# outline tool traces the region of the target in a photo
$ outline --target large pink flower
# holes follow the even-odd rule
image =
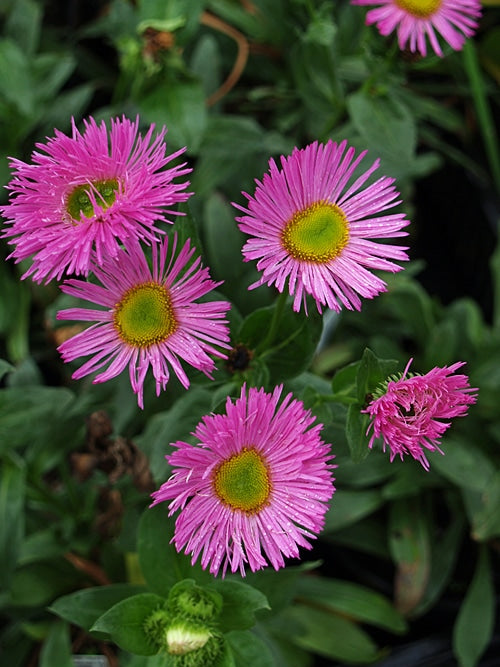
[[[272,395],[255,388],[243,388],[234,405],[228,397],[225,414],[205,415],[193,434],[199,441],[197,447],[181,441],[174,443],[177,450],[167,458],[174,469],[172,476],[153,495],[155,504],[171,499],[170,514],[181,509],[176,521],[173,541],[178,550],[192,555],[193,565],[201,553],[201,565],[215,575],[222,566],[223,577],[228,567],[233,572],[239,571],[244,576],[246,563],[253,572],[270,564],[276,569],[284,566],[284,557],[299,557],[299,547],[311,548],[309,541],[322,529],[328,501],[334,493],[329,448],[320,438],[321,424],[312,425],[315,419],[300,401],[292,400],[291,393],[278,405],[282,390],[282,386],[275,388]]]
[[[451,424],[450,419],[467,414],[468,406],[476,402],[476,389],[470,387],[467,375],[454,373],[466,362],[458,362],[448,367],[436,367],[424,375],[407,375],[412,360],[410,360],[401,378],[388,380],[386,388],[381,389],[363,412],[369,413],[371,419],[367,433],[372,433],[369,443],[370,449],[377,437],[383,438],[383,449],[389,446],[391,462],[398,455],[402,461],[405,454],[409,454],[428,470],[430,466],[423,450],[442,452],[439,447],[441,437]]]
[[[59,131],[44,144],[38,144],[30,165],[14,158],[10,163],[15,175],[7,187],[11,192],[11,202],[1,209],[10,226],[3,233],[15,247],[10,256],[19,261],[33,256],[33,263],[22,277],[31,276],[38,282],[61,278],[64,273],[87,275],[93,260],[101,264],[104,258],[117,256],[121,243],[137,239],[150,242],[159,236],[158,221],[171,222],[167,217],[179,214],[170,207],[187,200],[191,193],[184,192],[189,182],[174,183],[173,179],[191,172],[184,164],[165,169],[166,165],[181,154],[185,148],[166,156],[165,137],[166,129],[155,135],[152,125],[143,137],[138,132],[138,118],[134,123],[124,117],[112,120],[109,134],[104,120],[99,126],[92,117],[84,122],[84,133],[80,133],[73,122],[72,136],[68,137]]]
[[[353,174],[366,153],[362,152],[355,159],[355,148],[347,148],[347,141],[338,144],[330,140],[325,145],[315,142],[300,150],[295,148],[291,156],[281,158],[281,171],[272,158],[269,163],[269,171],[257,185],[254,197],[244,193],[249,201],[248,208],[233,204],[246,214],[238,218],[240,229],[250,237],[243,248],[245,261],[255,260],[262,275],[249,289],[265,284],[274,285],[282,293],[287,279],[289,293],[294,296],[293,309],[299,311],[307,293],[313,297],[319,310],[325,305],[337,311],[343,307],[360,310],[362,304],[359,297],[372,298],[386,289],[386,283],[371,271],[377,269],[395,272],[402,268],[389,260],[407,260],[405,248],[373,241],[406,235],[402,228],[408,224],[403,213],[383,214],[387,210],[399,204],[398,193],[393,186],[394,178],[382,177],[363,189],[363,185],[380,164],[378,159],[349,186]]]
[[[404,49],[407,45],[412,52],[418,51],[425,57],[427,48],[426,39],[428,37],[433,50],[439,56],[443,55],[437,36],[439,33],[454,50],[461,50],[466,38],[472,36],[477,28],[477,20],[481,13],[481,4],[479,0],[351,0],[351,5],[378,6],[368,12],[366,18],[366,24],[376,24],[380,33],[385,37],[397,29],[399,48]]]
[[[120,374],[128,365],[132,388],[137,395],[139,407],[143,408],[143,383],[150,366],[155,377],[157,394],[165,388],[170,376],[169,365],[184,387],[188,388],[190,382],[180,362],[181,359],[209,376],[216,366],[210,355],[227,358],[217,347],[228,348],[229,332],[225,315],[231,304],[224,301],[195,302],[222,283],[211,281],[207,268],[200,268],[200,258],[188,265],[194,251],[188,240],[174,260],[177,238],[174,233],[173,247],[168,261],[168,237],[152,245],[152,270],[139,243],[134,243],[127,249],[120,250],[116,258],[105,260],[102,267],[93,267],[93,272],[102,285],[75,279],[66,280],[61,287],[63,292],[104,307],[104,310],[96,309],[72,308],[58,312],[57,318],[93,322],[90,327],[61,344],[58,349],[66,363],[83,356],[92,356],[72,376],[77,379],[108,366],[94,378],[94,383],[104,382]]]

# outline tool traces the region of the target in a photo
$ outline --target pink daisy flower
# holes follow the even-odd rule
[[[72,136],[68,137],[59,131],[44,144],[38,143],[30,165],[14,158],[9,161],[15,175],[7,187],[11,192],[11,202],[0,209],[10,227],[3,233],[16,248],[10,255],[18,262],[32,256],[34,262],[22,277],[32,276],[36,282],[60,279],[64,273],[88,275],[92,260],[100,264],[105,257],[116,257],[121,243],[136,239],[151,242],[162,232],[156,226],[157,221],[172,222],[167,216],[180,215],[170,207],[188,199],[191,193],[184,192],[189,182],[173,183],[173,179],[188,174],[191,170],[184,164],[164,169],[167,164],[183,153],[185,148],[166,156],[165,137],[166,129],[155,135],[153,124],[144,136],[138,133],[138,118],[134,123],[124,117],[111,120],[110,132],[103,121],[99,126],[92,117],[84,122],[84,133],[80,134],[73,120]]]
[[[289,393],[278,407],[282,386],[276,387],[271,395],[262,389],[250,388],[247,395],[244,385],[240,396],[234,404],[227,398],[226,414],[214,414],[204,417],[193,434],[199,441],[197,447],[181,441],[174,443],[177,450],[166,458],[174,469],[171,478],[155,492],[153,505],[170,500],[170,514],[182,509],[176,520],[173,542],[178,550],[192,555],[193,565],[201,553],[201,566],[216,576],[222,566],[222,577],[227,569],[245,576],[245,564],[254,572],[270,564],[276,569],[284,567],[284,557],[299,557],[299,547],[312,548],[309,542],[322,529],[328,501],[335,491],[331,471],[329,447],[320,438],[321,424],[312,425],[316,419]]]
[[[224,301],[195,302],[221,284],[210,280],[208,269],[200,267],[200,257],[187,266],[195,250],[188,240],[175,259],[177,238],[174,234],[171,254],[168,260],[168,237],[152,245],[152,270],[149,266],[141,246],[137,242],[119,252],[115,259],[106,259],[101,267],[92,267],[100,285],[77,279],[66,280],[61,287],[64,293],[95,303],[105,309],[70,308],[59,312],[56,318],[92,322],[90,327],[61,344],[58,349],[64,361],[69,362],[83,356],[92,356],[72,375],[75,380],[107,367],[93,379],[94,384],[104,382],[120,374],[128,364],[132,388],[137,395],[139,407],[143,408],[143,383],[150,366],[156,381],[156,393],[165,388],[170,378],[169,365],[185,388],[189,387],[190,382],[180,362],[181,359],[210,377],[215,365],[210,355],[226,358],[215,346],[230,349],[227,321],[223,319],[231,304]]]
[[[407,374],[412,359],[410,359],[400,379],[390,379],[377,393],[366,409],[361,412],[369,413],[371,421],[366,434],[372,433],[369,443],[371,449],[375,439],[379,437],[383,438],[383,449],[389,446],[391,463],[398,454],[402,461],[405,454],[409,454],[428,470],[429,464],[424,452],[424,448],[430,451],[438,451],[443,454],[439,447],[441,437],[451,424],[449,420],[467,414],[468,406],[476,402],[476,389],[470,387],[468,377],[463,374],[453,374],[466,362],[458,362],[448,367],[436,367],[424,375]]]
[[[479,0],[351,0],[352,5],[378,6],[367,13],[366,20],[367,25],[375,24],[382,35],[386,36],[397,29],[399,48],[404,50],[407,45],[411,52],[419,51],[422,56],[426,55],[427,46],[425,37],[428,37],[433,50],[439,56],[443,55],[436,33],[440,34],[449,45],[455,50],[461,50],[466,38],[472,36],[479,25],[477,20],[481,14],[481,4]]]
[[[372,298],[386,289],[386,283],[371,272],[372,268],[396,272],[402,268],[388,260],[407,260],[405,248],[372,241],[406,235],[401,229],[408,224],[403,213],[384,215],[384,211],[399,204],[398,193],[393,186],[394,178],[382,177],[362,190],[363,185],[380,164],[378,159],[348,187],[349,181],[367,151],[355,156],[355,150],[344,141],[340,145],[330,140],[325,145],[315,142],[300,150],[295,148],[291,156],[281,158],[281,171],[272,158],[269,162],[269,171],[257,185],[254,197],[244,193],[249,201],[248,208],[232,204],[246,214],[237,218],[240,229],[250,237],[243,248],[244,261],[257,260],[257,269],[263,273],[260,279],[248,288],[252,289],[266,283],[283,292],[287,279],[289,294],[294,295],[293,310],[299,311],[307,293],[314,298],[319,312],[324,305],[338,312],[342,307],[361,310],[360,297]]]

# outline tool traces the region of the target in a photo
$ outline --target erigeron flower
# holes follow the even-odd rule
[[[262,390],[243,386],[240,397],[234,403],[228,397],[225,414],[214,414],[204,417],[193,434],[200,441],[195,446],[181,441],[174,443],[175,451],[166,457],[173,468],[172,476],[153,494],[154,504],[170,500],[170,515],[180,510],[176,523],[173,541],[177,550],[191,555],[193,564],[200,557],[201,565],[213,574],[239,571],[244,577],[246,565],[254,572],[270,564],[277,570],[285,565],[284,558],[299,558],[299,546],[310,550],[311,542],[323,527],[327,504],[334,492],[330,448],[320,438],[321,424],[312,425],[315,419],[302,403],[289,394],[279,403],[283,386],[276,387],[271,395]]]
[[[80,133],[73,120],[71,137],[59,131],[45,143],[38,143],[30,164],[14,158],[9,162],[15,174],[7,187],[10,191],[10,202],[1,208],[7,226],[3,234],[15,248],[10,256],[18,262],[31,257],[34,261],[22,277],[31,276],[37,282],[59,279],[65,274],[88,275],[92,262],[100,264],[106,259],[117,257],[121,244],[137,240],[150,243],[162,234],[157,222],[172,222],[171,217],[179,214],[173,206],[187,200],[191,193],[185,191],[189,181],[173,182],[191,172],[185,163],[165,169],[167,165],[183,153],[185,148],[167,156],[165,141],[166,128],[155,134],[152,124],[143,137],[138,131],[139,118],[133,122],[124,117],[111,120],[109,132],[104,120],[98,125],[92,117],[84,121],[84,132]]]
[[[408,259],[404,247],[377,242],[406,235],[402,230],[408,223],[403,213],[384,214],[388,210],[400,203],[393,179],[383,176],[368,186],[362,187],[379,165],[378,159],[351,184],[352,176],[367,151],[355,156],[355,150],[344,141],[339,144],[329,141],[325,144],[313,143],[302,149],[295,148],[290,156],[281,158],[281,170],[272,158],[269,163],[269,171],[257,185],[254,196],[244,193],[248,200],[248,207],[232,204],[245,214],[237,218],[240,230],[249,236],[243,249],[244,261],[257,260],[257,268],[263,274],[249,289],[265,284],[274,285],[282,293],[288,280],[288,294],[294,295],[293,310],[299,311],[307,293],[313,297],[319,311],[324,305],[338,312],[342,308],[361,310],[361,297],[372,298],[386,289],[386,283],[373,270],[396,272],[402,268],[391,260],[403,261]]]

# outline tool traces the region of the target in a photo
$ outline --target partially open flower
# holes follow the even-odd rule
[[[22,277],[32,276],[36,282],[59,279],[65,274],[88,275],[93,260],[100,264],[106,259],[119,255],[120,243],[135,240],[150,242],[160,237],[159,221],[172,222],[169,216],[180,215],[171,207],[187,200],[191,193],[185,192],[189,182],[174,182],[175,178],[187,175],[191,170],[183,164],[165,169],[167,164],[183,153],[182,149],[170,155],[166,155],[165,128],[155,135],[153,124],[143,138],[138,131],[139,120],[133,122],[124,117],[112,119],[109,133],[104,121],[98,125],[92,117],[84,122],[84,132],[80,133],[74,122],[71,138],[59,131],[44,144],[38,143],[30,165],[14,158],[10,161],[15,174],[7,187],[11,192],[11,202],[1,209],[9,226],[3,233],[15,247],[10,256],[20,261],[33,256],[33,263]]]
[[[424,375],[407,374],[411,361],[410,359],[403,374],[398,378],[390,378],[376,393],[364,412],[369,414],[371,419],[367,433],[372,432],[368,447],[372,448],[376,438],[382,437],[384,451],[389,446],[391,462],[397,455],[403,460],[404,455],[410,455],[422,464],[425,469],[429,470],[429,463],[425,455],[425,450],[442,452],[439,447],[441,437],[451,424],[450,419],[467,414],[468,407],[476,402],[476,389],[470,387],[467,375],[454,373],[466,362],[458,362],[448,367],[436,367]]]

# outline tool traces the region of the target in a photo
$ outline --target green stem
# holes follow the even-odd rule
[[[464,65],[469,81],[475,106],[480,128],[484,143],[487,156],[489,163],[494,184],[500,195],[500,160],[496,132],[490,107],[483,77],[481,71],[474,43],[470,39],[465,42],[463,50],[463,55]]]
[[[271,346],[275,338],[278,327],[281,321],[283,312],[287,298],[287,294],[284,290],[277,297],[274,308],[270,325],[267,334],[260,344],[256,347],[256,352],[259,353]]]

